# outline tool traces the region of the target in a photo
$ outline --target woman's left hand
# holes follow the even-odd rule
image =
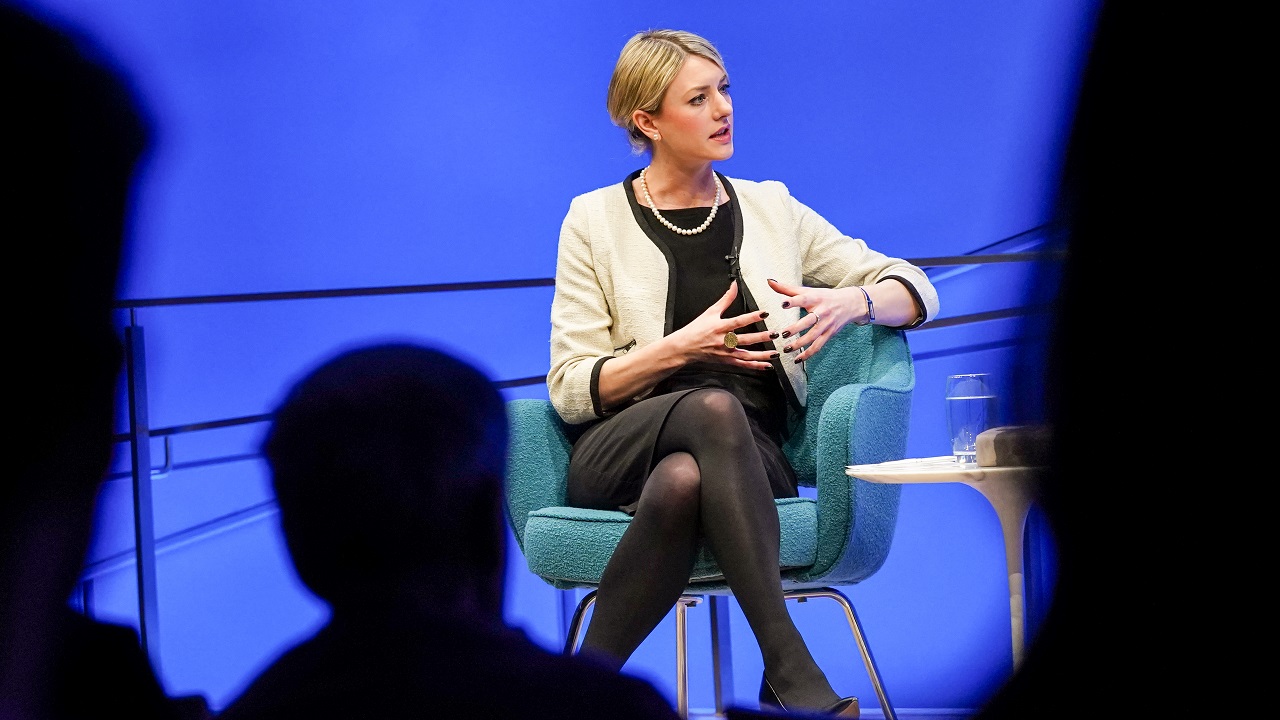
[[[782,308],[801,307],[808,312],[796,322],[782,330],[781,337],[788,340],[782,351],[796,362],[808,360],[821,350],[828,338],[840,331],[846,325],[866,315],[866,302],[861,290],[856,287],[850,287],[833,289],[792,286],[770,279],[769,286],[783,296]]]

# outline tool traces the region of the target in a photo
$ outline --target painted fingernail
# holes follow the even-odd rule
[[[770,314],[766,311],[761,314],[761,319],[767,318],[769,315]]]
[[[770,278],[766,279],[770,282],[777,282],[776,279]]]
[[[789,353],[793,351],[793,347],[791,346],[785,346],[783,350],[784,352]]]
[[[770,335],[770,339],[776,339],[779,337],[779,333],[775,332],[771,332]]]
[[[790,331],[785,331],[781,333],[781,337],[784,338],[790,337],[791,334]]]
[[[788,301],[784,301],[781,305],[782,309],[786,309],[790,307],[790,303]]]
[[[779,353],[775,352],[774,352],[770,354],[770,359],[775,359],[779,357]]]

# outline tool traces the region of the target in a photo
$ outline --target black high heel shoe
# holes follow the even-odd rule
[[[855,719],[860,717],[860,705],[857,697],[850,697],[844,698],[824,709],[789,708],[782,703],[766,676],[762,674],[762,680],[759,693],[759,701],[762,709],[769,706],[788,713],[800,713],[818,716],[822,715],[826,716]]]

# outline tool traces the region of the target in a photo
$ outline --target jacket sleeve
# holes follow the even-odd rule
[[[816,212],[788,194],[791,217],[796,226],[802,257],[801,261],[804,283],[809,286],[838,288],[856,285],[868,285],[892,279],[902,282],[912,294],[923,311],[922,316],[909,327],[917,327],[938,314],[940,305],[936,289],[923,270],[905,260],[889,256],[868,247],[863,240],[847,236]]]
[[[612,323],[608,302],[594,266],[588,213],[581,198],[575,198],[562,224],[558,247],[555,287],[551,310],[550,365],[547,382],[550,401],[565,423],[578,424],[597,419],[604,415],[599,403],[598,384],[599,367],[614,356],[610,331]]]

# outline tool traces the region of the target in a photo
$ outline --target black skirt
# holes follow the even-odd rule
[[[670,392],[644,399],[585,429],[573,445],[567,484],[567,498],[569,506],[594,509],[620,510],[633,515],[642,490],[652,470],[662,458],[655,456],[655,445],[671,409],[694,388]],[[777,440],[748,412],[757,449],[775,498],[798,497],[797,479]]]

